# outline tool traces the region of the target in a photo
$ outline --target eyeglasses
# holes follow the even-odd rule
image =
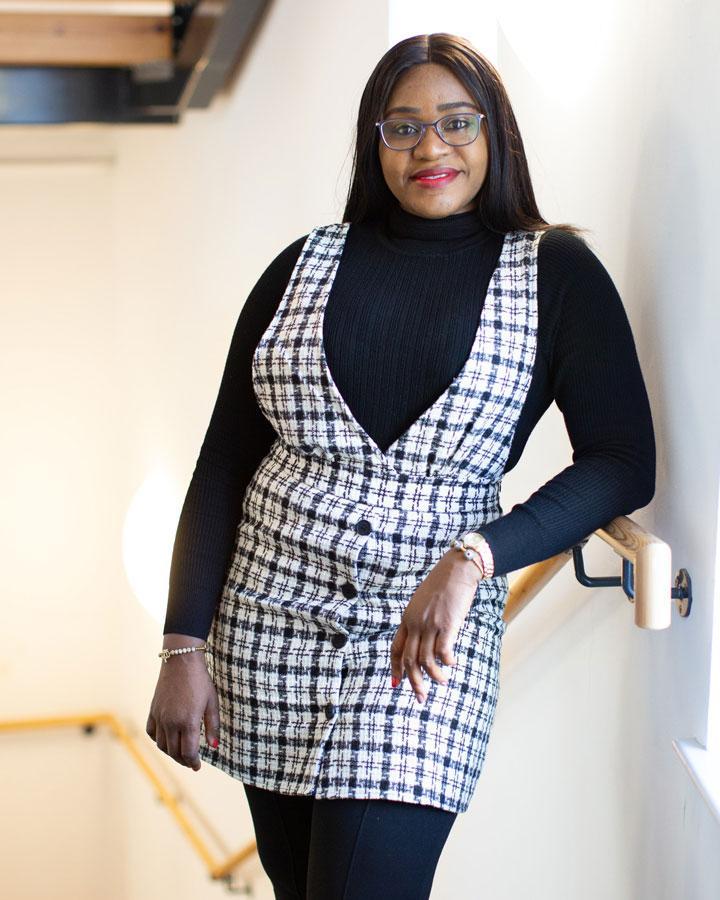
[[[454,113],[443,117],[431,123],[422,123],[417,120],[402,118],[390,118],[374,123],[379,129],[382,140],[389,149],[398,150],[409,150],[418,145],[424,136],[426,129],[432,126],[440,138],[446,143],[453,146],[462,146],[473,142],[479,135],[481,119],[486,118],[483,113]]]

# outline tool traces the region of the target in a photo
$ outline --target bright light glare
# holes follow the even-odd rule
[[[533,90],[545,95],[562,106],[571,107],[582,101],[601,79],[605,68],[612,64],[612,51],[618,40],[620,0],[609,0],[602,4],[578,4],[576,0],[548,0],[540,5],[534,0],[488,0],[480,4],[463,0],[446,0],[440,5],[430,0],[389,0],[389,47],[408,36],[437,32],[449,32],[465,37],[498,69],[504,81],[517,91],[526,90],[525,84],[535,85]]]
[[[542,5],[525,0],[513,0],[498,6],[497,19],[501,34],[500,43],[506,42],[539,90],[565,106],[572,106],[584,98],[597,82],[604,68],[609,65],[613,41],[617,39],[618,0],[611,0],[599,5],[578,4],[575,0],[548,0]]]
[[[131,501],[123,526],[122,547],[123,562],[127,578],[136,597],[148,613],[161,625],[164,620],[167,602],[170,565],[174,540],[182,504],[182,495],[178,486],[160,466],[149,473]]]

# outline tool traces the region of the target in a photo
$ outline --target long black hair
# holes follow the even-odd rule
[[[350,185],[343,217],[343,222],[379,221],[397,200],[386,184],[379,160],[378,145],[380,138],[374,123],[381,119],[395,85],[400,76],[414,65],[434,63],[446,66],[463,84],[487,116],[481,123],[487,130],[489,149],[488,173],[477,195],[477,213],[484,226],[500,234],[515,230],[535,230],[562,229],[582,238],[580,232],[585,230],[569,224],[550,225],[541,217],[536,203],[523,144],[510,102],[497,70],[463,37],[443,32],[408,37],[389,49],[378,62],[365,87],[360,101]]]

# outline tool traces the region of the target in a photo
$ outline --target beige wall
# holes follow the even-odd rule
[[[279,250],[317,224],[340,219],[350,166],[352,129],[362,87],[387,45],[389,4],[315,1],[312,6],[276,0],[237,89],[208,110],[190,112],[180,126],[80,127],[0,130],[1,319],[3,440],[0,445],[4,590],[0,705],[2,718],[107,709],[119,713],[151,753],[144,726],[160,663],[161,623],[137,603],[123,567],[122,538],[127,509],[152,467],[166,472],[181,503],[204,435],[237,314],[256,279]],[[529,60],[522,3],[501,14],[491,42],[523,132],[541,209],[548,219],[584,225],[625,301],[651,396],[659,441],[658,493],[652,504],[634,517],[673,544],[675,567],[688,566],[696,583],[694,617],[656,634],[632,628],[632,609],[618,590],[588,591],[566,570],[505,636],[500,706],[483,776],[469,812],[458,818],[438,868],[433,899],[709,900],[720,892],[716,824],[671,748],[672,737],[701,736],[704,729],[717,489],[717,424],[706,417],[707,384],[718,383],[718,362],[707,337],[716,321],[711,219],[718,179],[707,114],[718,105],[716,66],[709,43],[720,22],[710,3],[665,2],[652,8],[609,6],[599,48],[576,20],[559,41],[556,3],[542,17],[524,8],[535,45],[545,42],[554,64],[543,79],[541,53]],[[188,844],[117,744],[109,737],[50,731],[2,737],[3,813],[0,887],[5,897],[125,900],[218,896]],[[241,785],[206,765],[196,774],[156,753],[154,757],[196,801],[231,848],[253,835]],[[502,493],[505,510],[571,461],[561,415],[553,408],[541,422]],[[289,139],[268,148],[254,139],[252,120],[269,108],[287,112]],[[595,540],[585,553],[591,574],[617,573],[613,554]],[[259,899],[272,895],[257,865],[250,869]],[[563,91],[563,53],[570,81],[585,76],[583,91]],[[9,162],[40,156],[57,162]],[[328,110],[338,118],[325,132]]]

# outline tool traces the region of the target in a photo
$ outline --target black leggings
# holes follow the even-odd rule
[[[273,885],[276,900],[376,900],[386,897],[396,900],[425,900],[429,897],[438,860],[457,813],[426,805],[382,799],[316,798],[312,796],[292,796],[244,784],[253,821],[260,860]]]

